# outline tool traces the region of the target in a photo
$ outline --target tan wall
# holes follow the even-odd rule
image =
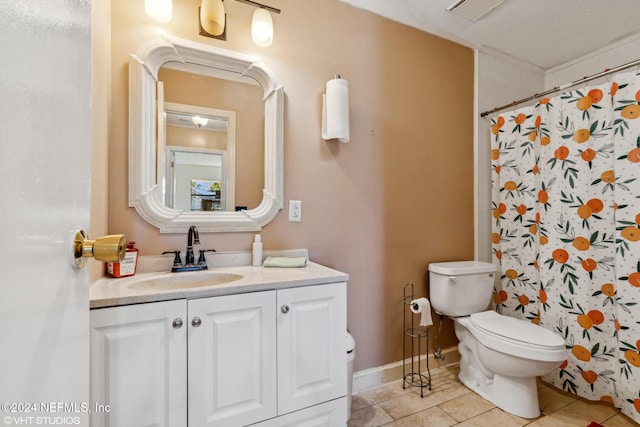
[[[426,293],[427,264],[437,261],[473,258],[473,52],[469,49],[333,0],[275,0],[270,3],[284,11],[274,16],[275,42],[269,49],[253,46],[250,37],[251,7],[238,2],[226,1],[228,25],[227,42],[197,36],[197,0],[174,1],[174,20],[161,28],[172,35],[259,56],[272,68],[285,90],[285,200],[303,200],[302,223],[288,222],[286,208],[262,231],[265,249],[309,247],[312,260],[351,274],[348,290],[348,324],[357,344],[356,370],[385,364],[402,359],[402,288],[406,282],[413,281],[420,296]],[[185,234],[162,234],[142,220],[127,202],[127,91],[128,55],[149,39],[160,36],[160,30],[144,14],[142,1],[113,0],[111,121],[109,145],[110,232],[123,232],[138,245],[143,256],[186,246]],[[351,143],[325,142],[320,137],[322,95],[326,81],[339,73],[350,85]],[[249,250],[253,233],[201,234],[202,247],[220,250]],[[444,347],[457,343],[449,322],[441,336]]]

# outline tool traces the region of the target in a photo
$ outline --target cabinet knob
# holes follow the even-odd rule
[[[179,329],[183,326],[183,322],[181,318],[177,318],[173,321],[172,325],[174,329]]]
[[[289,306],[287,305],[283,305],[281,308],[281,312],[285,314],[289,312]]]
[[[193,327],[198,327],[200,326],[202,322],[200,318],[198,317],[194,317],[191,322]]]

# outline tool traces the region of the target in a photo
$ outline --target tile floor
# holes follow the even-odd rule
[[[502,411],[467,388],[457,379],[458,364],[432,369],[432,392],[426,388],[424,398],[420,398],[420,389],[416,387],[402,388],[402,380],[391,382],[353,396],[352,407],[352,416],[347,427],[375,427],[379,426],[396,427],[435,427],[439,426],[480,427],[490,426],[511,427],[527,426],[536,427],[587,427],[593,420],[607,427],[624,427],[639,426],[632,419],[620,413],[609,404],[589,401],[567,393],[539,381],[539,397],[542,415],[538,418],[532,420],[520,418]]]

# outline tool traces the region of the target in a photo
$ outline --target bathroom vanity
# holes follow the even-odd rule
[[[239,426],[252,425],[264,427],[307,424],[344,427],[347,419],[346,336],[346,283],[349,275],[309,262],[305,268],[271,268],[244,266],[215,267],[203,272],[173,273],[148,272],[121,279],[103,278],[91,286],[91,405],[109,405],[108,410],[92,412],[92,426]]]

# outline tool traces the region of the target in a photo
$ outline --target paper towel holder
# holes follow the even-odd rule
[[[349,106],[348,81],[342,78],[340,74],[334,74],[333,78],[328,81],[326,85],[326,92],[323,96],[321,137],[325,140],[337,140],[345,144],[350,141]]]

